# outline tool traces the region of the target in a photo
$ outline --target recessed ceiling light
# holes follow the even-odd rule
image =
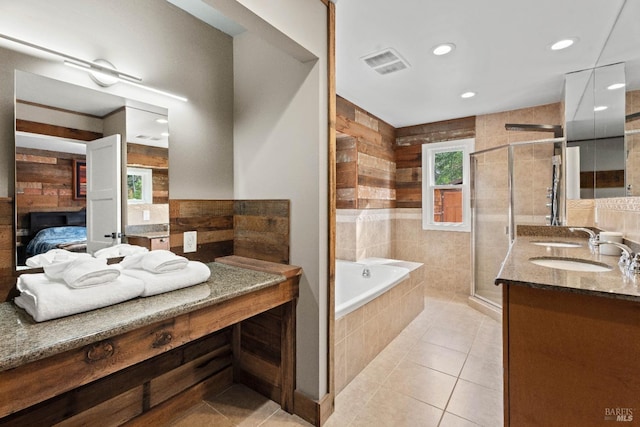
[[[432,51],[434,55],[439,56],[445,55],[451,52],[455,49],[455,45],[452,43],[445,43],[437,46]]]
[[[162,131],[161,136],[166,137],[170,136],[169,135],[169,133],[167,132],[163,132]]]
[[[603,106],[595,106],[594,108],[594,112],[597,112],[606,110],[609,107],[607,106],[601,105]]]
[[[163,118],[159,118],[155,120],[157,123],[164,124],[168,123],[168,120]]]
[[[560,50],[565,49],[573,45],[577,40],[576,38],[568,38],[566,39],[560,40],[551,45],[550,49],[555,51],[556,50]]]
[[[625,83],[615,83],[608,86],[607,87],[608,90],[614,90],[619,89],[625,87]]]
[[[471,91],[463,93],[460,96],[463,98],[470,98],[475,96],[477,94],[474,92]]]

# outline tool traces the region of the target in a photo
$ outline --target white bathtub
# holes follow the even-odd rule
[[[369,259],[356,262],[336,260],[335,299],[335,315],[336,319],[340,318],[371,301],[405,279],[409,277],[410,267],[397,265],[402,262],[395,260]],[[370,278],[363,277],[363,271],[366,267],[370,270]]]

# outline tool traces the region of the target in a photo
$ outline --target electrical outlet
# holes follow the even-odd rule
[[[185,253],[196,252],[197,248],[197,232],[195,231],[190,231],[188,232],[184,232],[183,237],[183,252]]]
[[[149,221],[150,219],[150,210],[143,210],[143,221]]]

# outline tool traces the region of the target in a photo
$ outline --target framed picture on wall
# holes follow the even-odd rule
[[[85,161],[77,160],[73,160],[73,198],[76,200],[81,199],[85,199],[87,194],[87,184],[86,163]]]

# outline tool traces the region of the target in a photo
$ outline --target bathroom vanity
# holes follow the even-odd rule
[[[170,250],[170,240],[169,233],[165,231],[166,232],[144,233],[145,234],[127,235],[127,243],[134,245],[145,247],[149,250],[157,250],[161,249],[166,250]]]
[[[537,236],[519,236],[511,248],[495,283],[503,285],[504,405],[504,426],[600,426],[622,422],[629,426],[640,422],[640,293],[637,283],[626,279],[617,266],[618,257],[592,254],[584,238]],[[600,272],[573,271],[535,265],[530,258],[571,258],[606,264],[612,267],[610,271]],[[535,243],[543,240],[582,244],[578,247],[558,247]]]
[[[117,425],[127,422],[137,425],[158,425],[169,420],[175,413],[193,406],[204,397],[229,387],[234,381],[244,383],[279,403],[287,411],[292,412],[295,381],[295,308],[301,271],[298,267],[230,256],[209,264],[212,274],[206,283],[147,298],[141,298],[93,311],[37,324],[23,311],[10,302],[0,304],[0,334],[3,344],[0,348],[0,425],[52,425],[64,421],[79,425]]]

